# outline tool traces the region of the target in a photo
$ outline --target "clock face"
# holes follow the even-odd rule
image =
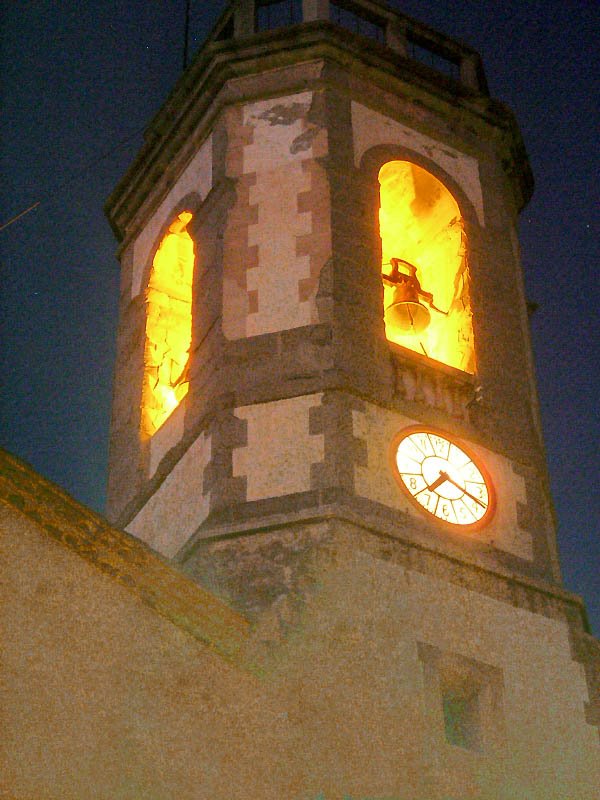
[[[401,487],[421,509],[446,523],[463,528],[481,527],[489,521],[493,513],[493,492],[491,482],[482,465],[462,445],[450,440],[445,434],[422,428],[411,428],[399,433],[392,445],[392,453],[395,476]]]

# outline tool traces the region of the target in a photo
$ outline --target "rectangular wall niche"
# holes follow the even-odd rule
[[[472,684],[468,677],[459,673],[446,680],[440,688],[446,741],[450,744],[472,750],[481,751],[480,690],[481,686]]]
[[[501,669],[424,643],[418,643],[418,653],[423,669],[425,709],[427,724],[431,737],[441,747],[451,746],[475,753],[490,754],[502,746],[504,741],[503,680]]]

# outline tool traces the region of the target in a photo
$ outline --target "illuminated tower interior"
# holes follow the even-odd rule
[[[379,171],[380,193],[380,232],[382,243],[382,275],[390,275],[394,258],[399,260],[400,285],[384,278],[384,305],[387,340],[469,373],[475,371],[466,235],[462,216],[456,200],[443,183],[425,169],[407,161],[389,161]],[[417,286],[432,297],[426,297],[410,286],[410,265],[416,267]]]
[[[192,327],[192,283],[194,264],[194,242],[186,229],[192,217],[191,212],[183,211],[169,226],[154,257],[146,294],[146,336],[144,354],[144,374],[142,404],[142,435],[151,436],[161,427],[188,392],[189,385],[187,374]]]

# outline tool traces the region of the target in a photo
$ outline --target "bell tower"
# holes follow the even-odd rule
[[[483,763],[488,787],[495,798],[509,758],[522,791],[542,790],[528,770],[527,746],[548,760],[566,746],[581,776],[581,798],[592,798],[598,713],[588,689],[597,680],[581,602],[561,589],[516,230],[517,215],[530,198],[533,180],[521,137],[511,110],[489,96],[481,60],[473,50],[373,0],[240,0],[232,2],[146,132],[141,152],[108,201],[107,213],[119,241],[122,277],[109,484],[109,516],[258,623],[270,619],[280,636],[324,614],[332,663],[341,657],[330,642],[370,636],[373,657],[402,702],[391,674],[406,676],[406,717],[385,722],[398,738],[415,731],[441,753],[441,763],[414,742],[393,757],[430,777],[429,798],[472,790]],[[374,785],[365,766],[364,794],[392,796],[393,780]],[[534,709],[548,738],[532,746],[527,714]],[[547,658],[549,672],[570,676],[559,688],[544,684],[541,663]],[[534,671],[532,709],[519,694]],[[568,706],[569,710],[569,737],[559,733]]]
[[[529,198],[533,179],[511,111],[489,97],[479,56],[467,48],[374,2],[355,3],[233,3],[149,129],[142,152],[109,201],[109,215],[122,241],[122,310],[114,406],[109,515],[169,557],[191,563],[214,536],[283,520],[346,513],[420,543],[556,583],[558,570],[529,343],[528,324],[515,229],[518,211]],[[470,526],[485,508],[472,499],[460,469],[454,477],[464,495],[449,481],[429,491],[444,463],[425,460],[437,432],[450,443],[468,448],[487,477],[484,488],[494,507],[474,536]],[[425,478],[414,461],[402,479],[390,442],[410,426],[422,426]]]

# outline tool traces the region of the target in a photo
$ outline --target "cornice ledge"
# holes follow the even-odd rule
[[[176,563],[182,564],[192,557],[195,550],[214,543],[237,539],[251,535],[269,534],[279,529],[305,525],[336,522],[345,523],[391,546],[413,551],[418,557],[409,559],[409,568],[419,571],[419,556],[445,562],[457,570],[446,579],[461,585],[471,584],[461,579],[461,572],[468,572],[488,585],[501,583],[506,587],[512,587],[516,590],[510,593],[513,604],[533,612],[544,614],[544,610],[535,600],[544,598],[569,610],[571,624],[576,619],[576,626],[582,635],[589,636],[589,627],[583,598],[561,587],[533,577],[520,575],[500,566],[490,568],[466,556],[458,557],[441,549],[400,537],[397,530],[388,529],[382,522],[377,526],[364,521],[363,517],[340,502],[321,506],[313,511],[306,509],[300,511],[274,514],[264,517],[219,524],[204,523],[174,557]],[[480,588],[473,589],[493,597],[497,594]]]
[[[145,131],[143,144],[136,158],[107,200],[104,210],[119,241],[124,237],[127,222],[153,189],[168,165],[174,161],[194,132],[201,126],[204,136],[221,107],[236,98],[222,96],[221,90],[228,80],[270,70],[322,59],[329,59],[343,66],[358,65],[366,70],[372,81],[380,74],[384,85],[389,86],[389,79],[411,88],[424,99],[434,96],[450,108],[460,106],[475,119],[500,130],[498,141],[505,152],[505,169],[519,187],[517,205],[524,206],[531,196],[533,181],[522,139],[512,112],[503,104],[447,78],[377,43],[359,41],[328,22],[318,21],[278,31],[278,35],[262,34],[231,41],[207,43],[180,79]]]

